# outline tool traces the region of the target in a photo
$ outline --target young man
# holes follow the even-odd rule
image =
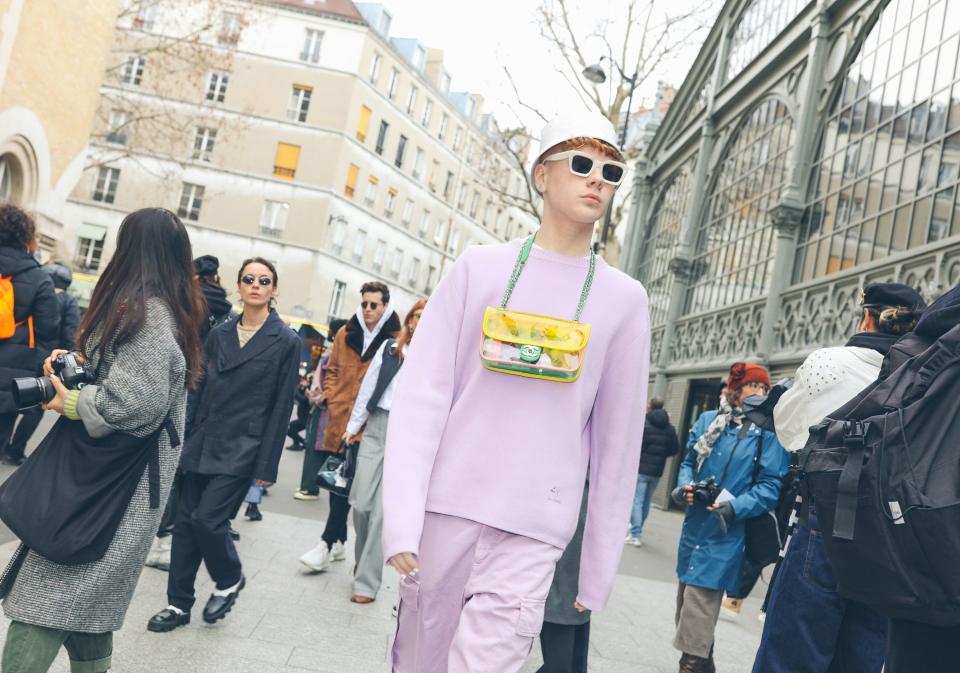
[[[508,673],[520,669],[543,622],[544,606],[556,564],[575,531],[589,462],[590,490],[576,609],[603,610],[615,576],[634,490],[640,447],[633,439],[642,433],[649,360],[648,296],[640,284],[590,254],[594,226],[609,205],[625,172],[612,125],[598,113],[556,119],[544,128],[532,177],[544,200],[543,219],[535,240],[471,248],[456,262],[433,293],[418,330],[417,342],[401,372],[388,430],[384,473],[385,556],[402,577],[398,632],[393,652],[395,673],[461,673],[488,669]],[[584,355],[578,379],[543,380],[576,363],[578,353]],[[488,306],[518,312],[489,320]],[[562,340],[568,351],[553,350],[553,339]],[[484,362],[477,351],[483,342]]]
[[[666,460],[679,452],[679,443],[677,432],[664,408],[664,400],[657,398],[651,398],[648,404],[645,424],[641,442],[641,457],[630,523],[630,530],[625,543],[635,546],[642,546],[641,538],[644,524],[651,508],[652,498],[665,469]]]
[[[372,280],[361,287],[361,303],[356,313],[335,336],[323,384],[324,398],[327,402],[328,418],[323,440],[324,450],[330,454],[340,453],[342,439],[365,374],[380,346],[389,338],[396,338],[401,328],[400,320],[395,311],[389,310],[390,292],[386,284]],[[313,572],[322,572],[328,568],[331,561],[340,561],[346,558],[347,521],[350,507],[347,498],[330,493],[330,512],[320,543],[300,557],[300,563]],[[294,494],[296,499],[313,500],[319,497],[301,490]]]

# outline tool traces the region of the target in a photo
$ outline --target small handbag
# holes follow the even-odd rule
[[[745,555],[748,561],[756,567],[764,567],[777,562],[784,539],[778,515],[780,508],[780,500],[784,498],[783,485],[777,510],[764,512],[758,516],[749,518],[745,522]],[[763,431],[757,438],[757,449],[753,471],[751,485],[756,485],[761,468],[760,463],[763,446]]]
[[[349,445],[342,445],[344,449],[343,453],[328,456],[320,468],[317,475],[317,486],[343,497],[349,496],[356,469],[357,454],[360,443],[354,443]]]
[[[573,321],[508,310],[508,303],[532,249],[535,238],[534,233],[523,244],[500,307],[488,306],[483,319],[480,355],[482,366],[491,371],[538,379],[563,382],[575,382],[581,373],[590,332],[590,325],[580,322],[580,317],[591,288],[596,266],[596,254],[591,250],[589,269]]]

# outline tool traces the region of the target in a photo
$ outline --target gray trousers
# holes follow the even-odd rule
[[[349,499],[353,509],[356,538],[355,543],[356,569],[352,594],[375,598],[381,585],[385,559],[382,539],[383,527],[382,478],[385,439],[389,414],[385,411],[378,409],[369,416],[358,452],[357,467]]]
[[[680,583],[677,598],[676,624],[677,628],[673,644],[675,648],[684,653],[703,658],[710,657],[713,649],[715,628],[718,620],[724,592]]]

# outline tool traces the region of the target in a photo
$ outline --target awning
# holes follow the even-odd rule
[[[107,226],[85,223],[81,223],[78,228],[77,237],[87,239],[94,241],[102,241],[105,237],[107,230]]]

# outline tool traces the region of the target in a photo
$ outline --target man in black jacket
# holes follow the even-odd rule
[[[51,262],[42,267],[50,276],[54,284],[59,314],[60,324],[59,336],[55,345],[57,349],[74,350],[75,334],[80,322],[80,312],[77,300],[66,290],[72,283],[73,276],[71,270],[62,264]],[[28,442],[43,418],[44,410],[38,406],[23,411],[7,450],[6,455],[22,460]]]
[[[0,444],[3,448],[1,462],[18,466],[24,459],[23,453],[13,454],[8,446],[18,413],[11,388],[13,378],[40,376],[42,363],[56,345],[60,326],[59,310],[52,280],[42,269],[34,257],[37,248],[35,223],[27,213],[11,204],[0,205],[0,277],[11,277],[14,297],[13,318],[17,326],[11,337],[0,340]]]
[[[662,399],[652,397],[648,403],[648,409],[643,433],[641,457],[635,496],[631,517],[631,528],[625,543],[635,546],[642,546],[641,538],[643,526],[649,512],[652,498],[664,470],[666,459],[678,453],[679,445],[676,429],[671,424]]]

